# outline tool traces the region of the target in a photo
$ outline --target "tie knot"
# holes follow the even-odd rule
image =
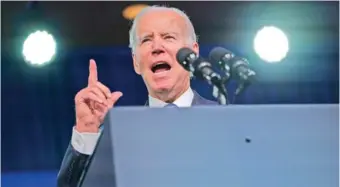
[[[168,104],[163,107],[172,108],[178,108],[178,106],[172,103],[170,103]]]

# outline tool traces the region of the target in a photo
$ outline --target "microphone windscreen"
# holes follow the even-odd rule
[[[227,54],[231,55],[232,58],[234,56],[232,52],[224,48],[220,47],[215,47],[209,54],[209,59],[214,63],[215,63],[219,62],[222,58],[223,57]]]
[[[191,54],[195,54],[195,52],[189,48],[182,48],[177,52],[176,57],[176,58],[179,63],[183,63],[182,62],[187,60],[187,59]]]

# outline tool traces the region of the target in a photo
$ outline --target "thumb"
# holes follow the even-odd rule
[[[123,93],[121,92],[118,91],[111,93],[110,103],[112,105],[109,107],[113,107],[113,106],[118,100],[122,95],[123,97]]]

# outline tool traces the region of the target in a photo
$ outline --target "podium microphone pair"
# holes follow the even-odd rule
[[[178,52],[176,56],[177,60],[185,69],[193,74],[197,78],[208,82],[214,88],[213,95],[216,99],[217,98],[220,104],[225,105],[229,104],[227,91],[225,85],[230,79],[234,79],[239,81],[239,85],[235,92],[234,98],[242,92],[253,81],[256,74],[254,71],[249,68],[249,64],[247,60],[241,57],[237,57],[231,52],[221,47],[216,47],[210,52],[209,57],[211,62],[218,65],[219,69],[221,69],[224,73],[224,77],[214,71],[210,62],[201,57],[192,50],[188,48],[181,48]]]

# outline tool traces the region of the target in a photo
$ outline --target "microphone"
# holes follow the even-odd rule
[[[226,104],[228,103],[227,96],[227,92],[225,87],[224,86],[223,81],[220,75],[213,70],[212,67],[211,63],[207,61],[198,55],[192,50],[188,48],[182,48],[177,52],[176,57],[177,61],[181,64],[183,68],[190,72],[196,77],[203,80],[207,81],[209,84],[214,86],[214,93],[213,95],[220,98],[222,96],[216,96],[222,93],[225,98],[220,100],[220,103]],[[215,92],[216,87],[217,88],[219,93]]]
[[[229,61],[235,57],[235,56],[232,52],[221,47],[215,47],[209,54],[209,58],[212,62],[217,63],[219,68],[225,73],[225,78],[226,82],[230,79],[231,75],[231,69],[229,65]]]
[[[255,77],[256,73],[252,70],[249,67],[249,62],[244,58],[235,56],[233,53],[221,47],[216,47],[210,52],[209,56],[210,58],[213,62],[218,64],[222,70],[231,72],[231,78],[235,79],[241,82],[235,93],[235,95],[239,95],[249,84],[255,80]],[[230,68],[228,71],[228,67]]]
[[[178,62],[188,71],[192,72],[195,77],[208,81],[208,83],[213,85],[218,84],[220,84],[221,79],[220,75],[213,71],[211,63],[207,61],[201,57],[198,56],[195,52],[188,48],[181,48],[178,52],[176,56]]]
[[[193,64],[198,57],[198,56],[195,52],[188,48],[182,48],[177,52],[176,57],[177,60],[184,69],[192,73],[196,72],[195,71]]]

